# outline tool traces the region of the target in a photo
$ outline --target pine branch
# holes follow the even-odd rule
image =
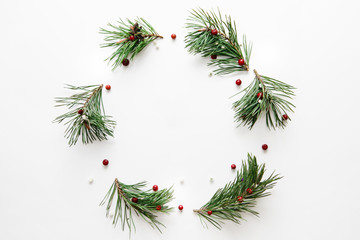
[[[293,112],[294,105],[289,101],[295,95],[293,91],[295,88],[278,80],[268,77],[260,75],[254,69],[255,76],[254,81],[246,88],[239,93],[245,92],[244,96],[239,100],[233,103],[233,108],[235,111],[235,121],[244,126],[248,125],[250,130],[259,118],[265,113],[266,118],[266,124],[269,129],[275,129],[278,127],[284,128],[288,120],[291,120],[287,112],[289,111]]]
[[[102,28],[100,29],[100,33],[105,35],[104,39],[106,43],[102,44],[101,47],[110,47],[115,49],[111,56],[105,59],[112,63],[113,71],[122,64],[128,65],[123,62],[126,61],[131,60],[139,53],[149,44],[153,41],[158,38],[162,38],[148,22],[142,18],[139,18],[134,21],[127,19],[125,23],[121,18],[118,22],[118,25],[113,25],[109,23],[110,30]]]
[[[107,201],[106,210],[106,214],[108,215],[112,205],[113,201],[116,201],[115,212],[113,219],[113,223],[116,227],[119,218],[124,231],[126,225],[129,229],[130,234],[132,229],[136,230],[133,218],[133,213],[142,218],[154,228],[158,229],[161,233],[160,226],[165,226],[157,220],[157,212],[168,213],[173,209],[166,205],[173,199],[173,192],[172,188],[166,189],[162,189],[157,191],[149,190],[143,191],[142,188],[146,187],[146,182],[142,182],[131,185],[127,185],[118,181],[118,179],[115,179],[108,192],[100,204],[102,207]]]
[[[64,86],[71,90],[81,91],[68,97],[60,97],[56,98],[57,107],[67,107],[69,111],[57,117],[53,122],[61,123],[66,120],[65,125],[67,125],[65,132],[65,137],[69,140],[68,144],[71,146],[76,144],[80,136],[84,144],[91,143],[96,140],[106,140],[108,136],[113,136],[113,129],[116,123],[112,120],[110,116],[106,116],[102,100],[102,92],[103,84],[99,85],[82,86],[78,87],[70,85]]]
[[[277,180],[283,178],[276,174],[272,173],[268,178],[262,180],[265,172],[265,164],[258,165],[255,156],[248,155],[247,163],[243,161],[241,170],[237,172],[235,179],[227,184],[222,188],[218,189],[217,191],[209,201],[199,209],[193,211],[199,216],[202,223],[206,228],[208,222],[220,230],[225,220],[228,220],[238,224],[243,220],[243,213],[250,213],[258,216],[259,213],[252,209],[256,204],[256,199],[271,195],[270,194],[269,190],[275,186]]]
[[[247,42],[246,37],[243,35],[243,45],[239,44],[237,34],[236,25],[234,21],[232,21],[231,17],[225,15],[224,21],[219,9],[217,14],[212,11],[208,12],[200,8],[197,10],[191,10],[186,27],[190,31],[185,38],[186,47],[191,54],[200,54],[204,57],[216,56],[208,65],[217,67],[214,71],[215,74],[224,75],[239,71],[249,71],[249,62],[252,48],[252,44]]]

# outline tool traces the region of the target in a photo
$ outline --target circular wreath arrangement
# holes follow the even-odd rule
[[[214,74],[225,75],[240,71],[249,71],[249,65],[252,49],[252,45],[243,34],[242,43],[239,43],[235,22],[228,15],[223,17],[221,12],[207,11],[200,8],[191,11],[186,23],[186,27],[189,31],[185,38],[186,47],[191,54],[199,54],[210,59],[208,65],[214,67]],[[241,169],[237,171],[235,179],[216,191],[212,198],[199,209],[193,210],[200,218],[201,222],[206,227],[208,222],[220,230],[225,219],[239,224],[244,212],[259,215],[254,209],[257,199],[271,195],[268,190],[272,189],[281,177],[274,172],[264,179],[265,164],[258,165],[256,157],[248,153],[247,159],[243,161]],[[61,106],[69,108],[67,112],[55,118],[54,122],[60,123],[64,122],[67,126],[65,133],[69,146],[75,145],[80,137],[84,145],[97,140],[106,140],[108,136],[113,137],[113,133],[116,123],[111,116],[106,115],[102,99],[102,93],[104,86],[100,85],[78,86],[68,85],[64,87],[77,92],[67,97],[56,98],[56,106]],[[242,94],[241,98],[233,103],[232,107],[235,112],[235,121],[240,126],[246,126],[251,130],[259,118],[265,115],[266,124],[269,129],[284,128],[287,122],[291,119],[288,113],[293,111],[294,105],[290,101],[294,95],[294,87],[278,80],[260,74],[254,69],[254,79],[252,83],[236,95]],[[114,226],[120,220],[123,231],[126,225],[130,231],[135,228],[133,219],[134,213],[161,232],[160,226],[165,226],[157,219],[158,213],[168,213],[173,209],[167,205],[173,198],[173,188],[160,189],[155,184],[151,190],[146,188],[146,182],[141,182],[134,184],[126,184],[115,179],[100,205],[106,205],[107,216],[113,206],[115,212],[112,217]],[[105,35],[105,43],[100,47],[111,47],[115,51],[106,59],[112,66],[113,70],[122,66],[128,66],[135,56],[141,52],[145,47],[158,38],[162,38],[148,22],[142,18],[138,18],[133,21],[128,19],[124,20],[120,19],[116,25],[108,24],[109,29],[100,28],[100,33]],[[242,80],[238,79],[235,84],[240,85]],[[110,90],[111,86],[107,84],[106,89]],[[176,35],[172,33],[171,37],[175,39]],[[104,160],[103,164],[107,166],[108,162]],[[179,211],[184,208],[180,204]]]

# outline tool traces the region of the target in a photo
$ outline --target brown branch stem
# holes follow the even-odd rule
[[[255,68],[254,70],[253,70],[255,74],[257,79],[259,79],[259,80],[262,84],[265,91],[265,85],[263,81],[261,76],[260,76],[256,70]]]
[[[125,39],[122,39],[115,43],[118,44],[119,44],[123,42],[128,40],[128,38],[123,38]]]
[[[83,106],[83,110],[85,108],[89,101],[94,95],[95,93],[102,89],[103,85],[102,83],[98,88],[94,89],[90,96],[88,97]]]
[[[218,34],[224,37],[235,49],[240,55],[242,55],[240,51],[239,50],[235,45],[230,39],[230,38],[227,37],[224,33],[220,32],[218,32]]]
[[[86,109],[85,108],[89,101],[94,95],[97,91],[101,90],[103,86],[103,84],[101,84],[98,88],[94,89],[90,96],[88,97],[83,106],[82,109]],[[85,126],[89,131],[90,129],[90,122],[88,120],[87,118],[87,120],[83,120],[83,122]]]
[[[152,37],[159,38],[163,38],[163,36],[156,34],[144,34],[146,35],[141,35],[140,34],[141,38]],[[130,41],[130,40],[129,38],[126,38],[122,39],[115,43],[118,44],[119,44],[126,41]],[[137,35],[139,34],[135,34],[133,35]]]
[[[239,55],[243,57],[242,53],[241,52],[231,40],[225,33],[218,31],[219,36],[220,35],[232,45],[238,53]],[[197,31],[202,32],[207,31],[211,31],[210,28],[207,27],[205,28],[200,29]],[[248,72],[249,68],[247,64],[246,62],[245,64],[245,68]],[[240,45],[241,47],[241,44]]]
[[[144,38],[147,37],[163,38],[163,36],[156,34],[148,34],[144,35],[140,35]]]
[[[210,29],[206,27],[206,28],[199,29],[198,32],[200,32],[209,31]]]
[[[120,186],[119,182],[117,178],[115,178],[115,184],[118,192],[125,200],[126,198],[126,197]]]

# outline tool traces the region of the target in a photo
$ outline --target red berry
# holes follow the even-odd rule
[[[124,66],[128,66],[130,62],[129,61],[129,60],[125,58],[126,59],[123,59],[122,63]]]
[[[83,109],[79,109],[78,112],[79,115],[82,115],[83,113]]]
[[[156,185],[153,186],[153,191],[157,191],[158,190],[158,186]]]
[[[134,39],[136,38],[132,35],[128,38],[132,41],[136,40]]]
[[[241,85],[242,81],[239,79],[236,80],[236,85]]]
[[[104,166],[107,166],[109,163],[110,162],[106,159],[104,159],[102,163],[103,163]]]
[[[267,144],[263,144],[262,147],[263,150],[267,150],[268,149],[268,145]]]
[[[177,38],[176,37],[176,34],[172,34],[171,37],[173,39]]]
[[[217,35],[218,33],[217,29],[212,29],[211,32],[212,35]]]
[[[161,208],[161,205],[158,205],[156,208],[156,210],[161,210],[162,206]]]
[[[263,93],[262,92],[258,92],[257,94],[257,98],[262,99],[263,97]]]
[[[239,59],[238,62],[239,65],[242,66],[246,63],[245,62],[244,59]]]
[[[179,205],[178,208],[180,211],[183,210],[183,205]]]
[[[134,197],[131,199],[132,202],[137,203],[138,202],[138,198]]]
[[[286,114],[284,114],[283,117],[284,120],[288,120],[288,115]]]
[[[237,200],[240,202],[244,201],[243,200],[243,197],[242,196],[238,196]]]
[[[213,213],[210,209],[207,213],[209,214],[207,215],[211,215]]]
[[[235,163],[234,165],[233,163],[231,166],[232,169],[235,169],[236,167]]]
[[[211,55],[211,59],[217,59],[217,55]]]
[[[107,85],[105,86],[106,90],[110,90],[111,88],[111,86],[109,85]]]
[[[248,194],[252,194],[253,192],[254,191],[250,188],[249,188],[246,190]]]

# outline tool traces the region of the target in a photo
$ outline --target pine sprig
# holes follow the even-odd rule
[[[273,188],[278,180],[282,178],[277,174],[272,173],[269,177],[263,180],[263,176],[265,172],[265,164],[258,165],[257,162],[256,157],[248,154],[247,162],[243,161],[241,170],[237,172],[235,179],[227,184],[222,188],[218,189],[217,191],[209,201],[199,209],[193,211],[199,216],[202,223],[206,228],[208,222],[220,230],[225,220],[228,220],[238,224],[244,219],[243,216],[244,213],[250,213],[258,216],[259,213],[252,209],[256,204],[256,199],[268,196],[271,194],[268,190]]]
[[[124,60],[129,58],[131,60],[139,53],[149,44],[153,41],[158,38],[162,38],[148,22],[142,18],[137,18],[136,20],[132,21],[128,19],[125,20],[119,19],[117,26],[109,23],[110,30],[102,28],[100,29],[100,33],[105,35],[104,39],[106,43],[102,44],[101,47],[110,47],[115,49],[111,56],[105,59],[112,63],[113,70],[120,66]],[[133,36],[133,40],[131,39]]]
[[[107,201],[106,208],[106,214],[108,215],[113,202],[116,201],[115,212],[113,219],[113,224],[116,226],[120,218],[122,229],[123,231],[126,225],[129,229],[130,234],[132,229],[136,230],[133,218],[134,213],[142,218],[154,228],[158,229],[161,232],[160,226],[166,227],[162,223],[157,220],[157,215],[159,212],[164,213],[168,213],[173,209],[166,205],[173,199],[173,192],[172,188],[155,191],[151,190],[142,190],[142,188],[146,187],[146,182],[142,182],[131,185],[124,184],[115,179],[109,190],[100,205],[104,205]]]
[[[237,31],[235,21],[232,21],[231,17],[225,15],[224,20],[219,9],[217,14],[213,11],[208,12],[200,8],[197,10],[192,10],[185,27],[188,28],[190,32],[186,35],[185,39],[186,47],[191,54],[200,54],[204,57],[209,57],[213,55],[217,55],[217,59],[212,59],[208,65],[217,67],[216,68],[213,73],[220,75],[224,75],[239,71],[248,71],[251,52],[252,50],[252,44],[247,42],[245,34],[243,37],[243,45],[240,44],[238,40]],[[244,62],[244,65],[239,65],[238,60],[243,58]],[[216,28],[218,34],[214,35],[210,32]]]
[[[68,143],[71,146],[76,144],[80,136],[83,143],[86,144],[91,143],[96,140],[106,140],[108,136],[113,136],[113,130],[116,123],[112,120],[110,116],[106,116],[102,100],[102,94],[103,84],[97,85],[82,86],[78,87],[70,85],[65,86],[67,89],[74,90],[79,92],[68,97],[60,97],[56,98],[56,107],[67,107],[69,111],[57,117],[53,122],[60,123],[64,121],[67,126],[65,133],[65,137],[69,140]]]
[[[235,121],[239,123],[239,125],[249,126],[249,130],[264,113],[266,117],[266,124],[269,129],[275,129],[278,127],[285,128],[287,120],[291,120],[287,112],[293,112],[294,105],[289,100],[295,95],[293,91],[295,89],[293,86],[272,78],[260,75],[254,69],[255,77],[252,83],[240,93],[245,92],[244,96],[239,100],[233,103],[233,108],[235,111]]]

